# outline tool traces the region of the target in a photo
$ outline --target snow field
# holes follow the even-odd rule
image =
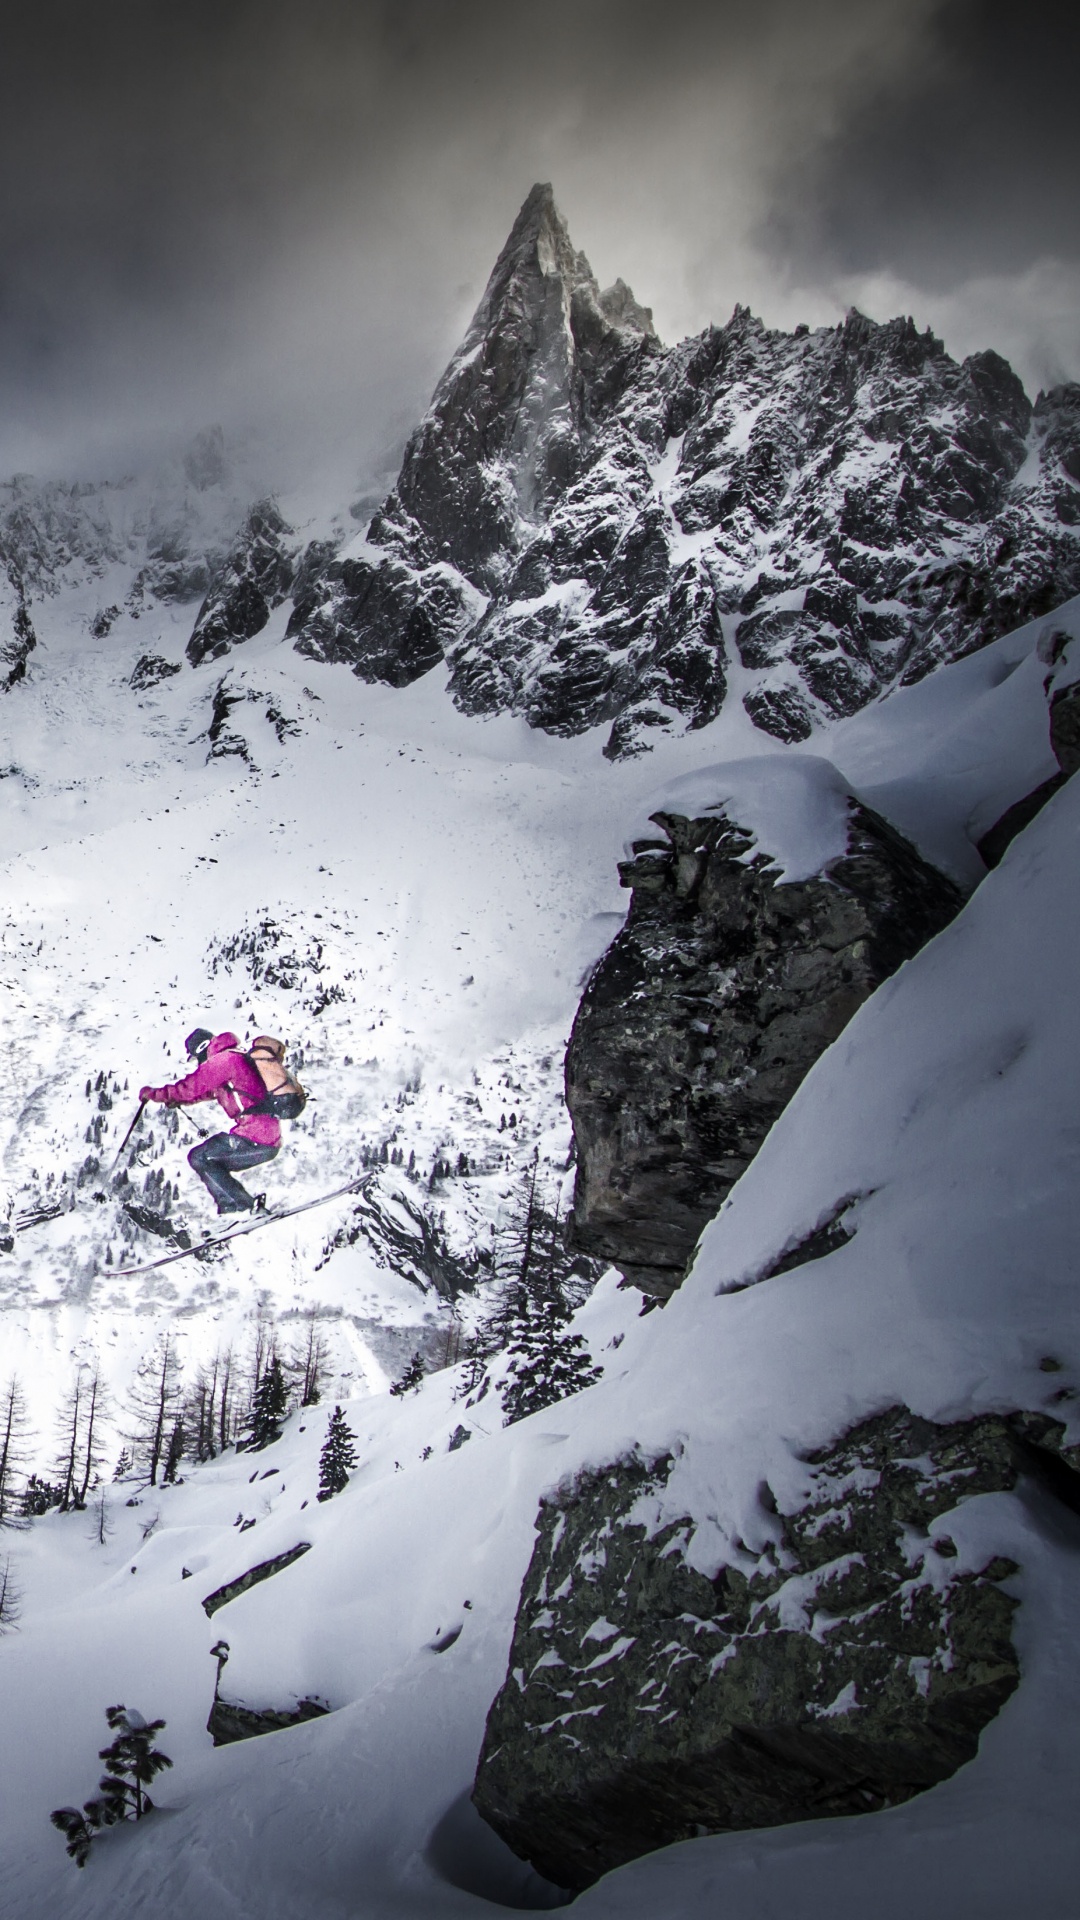
[[[810,1075],[703,1242],[693,1274],[667,1309],[647,1317],[607,1279],[576,1320],[607,1372],[600,1385],[507,1431],[453,1399],[453,1369],[401,1404],[385,1395],[374,1329],[421,1327],[440,1310],[359,1241],[330,1250],[349,1209],[268,1229],[204,1270],[187,1261],[141,1283],[110,1280],[106,1259],[133,1244],[112,1208],[88,1205],[22,1237],[3,1268],[4,1360],[24,1370],[42,1443],[74,1362],[97,1353],[118,1394],[161,1328],[175,1328],[189,1362],[249,1333],[255,1308],[292,1316],[316,1300],[340,1315],[333,1390],[262,1456],[229,1455],[129,1509],[125,1484],[107,1490],[114,1531],[104,1547],[91,1538],[93,1514],[48,1516],[10,1544],[25,1599],[20,1631],[0,1641],[5,1781],[0,1800],[0,1906],[21,1920],[151,1910],[176,1920],[463,1914],[549,1900],[465,1808],[488,1705],[500,1683],[539,1495],[584,1465],[676,1447],[679,1462],[651,1518],[690,1513],[696,1561],[710,1570],[767,1534],[762,1480],[787,1507],[806,1482],[800,1454],[899,1398],[933,1419],[1027,1404],[1070,1422],[1080,1367],[1075,1301],[1076,863],[1080,799],[1065,788],[983,883],[956,923],[872,999]],[[585,968],[619,924],[615,861],[630,823],[679,777],[762,752],[738,715],[616,768],[600,762],[597,736],[567,743],[455,714],[436,674],[399,694],[297,658],[273,629],[235,656],[121,701],[121,683],[149,639],[146,622],[102,655],[111,688],[90,700],[84,640],[57,633],[4,722],[50,711],[58,744],[5,867],[9,1073],[1,1090],[5,1180],[20,1194],[71,1186],[94,1112],[104,1112],[102,1157],[116,1147],[129,1107],[96,1108],[84,1085],[104,1071],[129,1088],[179,1070],[181,1036],[195,1022],[281,1032],[302,1054],[313,1103],[267,1177],[283,1200],[334,1185],[389,1134],[433,1157],[448,1138],[493,1166],[473,1182],[445,1182],[448,1232],[469,1244],[538,1145],[554,1183],[566,1163],[558,1061]],[[703,1841],[636,1863],[581,1898],[600,1913],[727,1912],[736,1920],[926,1915],[1071,1916],[1076,1860],[1070,1839],[1079,1768],[1073,1651],[1077,1525],[1039,1494],[973,1500],[948,1526],[972,1566],[1001,1551],[1017,1559],[1024,1683],[986,1734],[978,1760],[942,1788],[874,1818]],[[959,877],[976,879],[971,837],[1049,771],[1041,635],[1080,623],[1079,603],[812,740],[810,748]],[[165,1716],[173,1768],[147,1827],[107,1835],[78,1875],[46,1820],[50,1807],[89,1795],[112,1700]],[[231,1642],[222,1691],[259,1708],[318,1693],[336,1710],[327,1719],[215,1752],[205,1732],[219,1634]],[[328,921],[322,955],[277,984],[220,948],[268,915],[294,946]],[[334,1391],[344,1395],[360,1461],[346,1493],[316,1505],[316,1458]],[[856,1195],[855,1239],[827,1259],[753,1286],[769,1261]],[[303,1538],[311,1552],[207,1621],[202,1596]],[[249,752],[206,760],[211,695],[224,674],[245,697],[227,723]],[[142,1166],[180,1174],[189,1223],[205,1218],[178,1146],[157,1121]],[[66,769],[93,766],[75,825]],[[268,705],[302,728],[279,742]],[[309,1001],[327,984],[346,993],[312,1014]],[[521,1117],[514,1147],[498,1120],[513,1106]],[[473,1438],[448,1453],[457,1423]]]

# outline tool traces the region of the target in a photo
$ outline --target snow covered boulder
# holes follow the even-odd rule
[[[567,1055],[567,1096],[578,1154],[572,1233],[579,1249],[614,1263],[647,1293],[664,1298],[680,1284],[700,1232],[739,1178],[809,1069],[876,987],[952,919],[962,903],[960,892],[881,817],[858,801],[828,761],[791,754],[708,769],[674,782],[648,815],[663,833],[636,839],[620,873],[634,894],[627,921],[593,975],[577,1015]]]
[[[975,1495],[1012,1490],[1025,1450],[1000,1417],[938,1425],[895,1406],[810,1454],[802,1504],[783,1514],[763,1481],[765,1547],[742,1550],[711,1579],[689,1562],[694,1519],[663,1520],[655,1495],[668,1483],[673,1456],[586,1472],[540,1508],[537,1543],[522,1590],[506,1681],[490,1712],[473,1796],[478,1809],[514,1850],[554,1883],[576,1889],[649,1850],[708,1833],[868,1811],[899,1803],[948,1776],[976,1753],[979,1733],[1018,1684],[1018,1668],[1009,1633],[1014,1602],[998,1583],[1018,1570],[1005,1555],[963,1552],[941,1521]]]

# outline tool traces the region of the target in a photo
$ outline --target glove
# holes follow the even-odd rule
[[[157,1097],[154,1090],[147,1085],[139,1089],[139,1098],[140,1104],[145,1104],[153,1100]]]

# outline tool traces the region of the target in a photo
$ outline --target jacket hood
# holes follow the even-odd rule
[[[232,1032],[225,1031],[215,1036],[211,1041],[207,1050],[208,1057],[227,1051],[239,1050],[240,1044],[238,1037]]]

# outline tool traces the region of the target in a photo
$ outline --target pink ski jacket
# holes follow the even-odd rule
[[[247,1110],[264,1098],[266,1089],[257,1069],[243,1053],[237,1035],[224,1031],[210,1042],[205,1062],[192,1073],[176,1082],[159,1087],[142,1089],[140,1097],[170,1105],[184,1105],[215,1097],[227,1115],[236,1122],[230,1132],[260,1145],[278,1147],[281,1139],[280,1123],[273,1115],[252,1113]]]

